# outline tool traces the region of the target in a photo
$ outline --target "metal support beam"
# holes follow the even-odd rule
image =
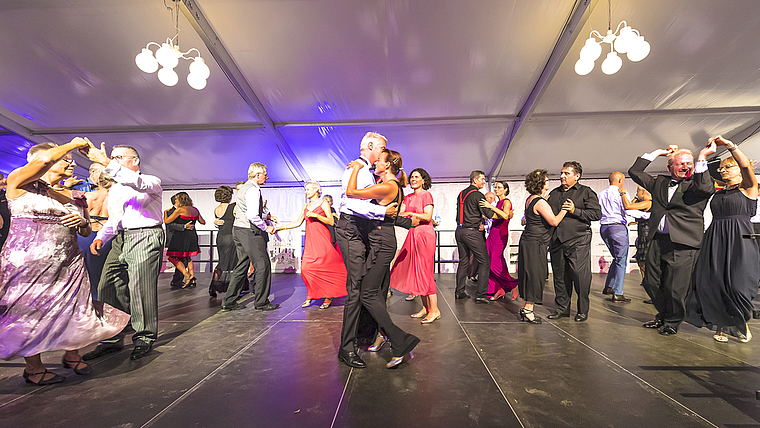
[[[300,162],[283,136],[276,127],[271,117],[245,77],[213,28],[194,0],[177,0],[177,4],[184,15],[201,38],[224,73],[240,95],[262,122],[264,128],[274,136],[279,151],[294,177],[303,184],[310,180],[308,173]]]
[[[73,128],[46,128],[30,131],[30,135],[49,135],[72,134],[76,135],[138,133],[186,132],[207,131],[243,130],[254,129],[260,129],[264,127],[261,123],[224,123],[221,124],[160,125],[120,126]]]
[[[36,135],[29,129],[13,120],[3,115],[0,115],[0,127],[9,132],[6,134],[13,134],[25,139],[26,140],[36,144],[41,143],[49,141],[48,140]],[[25,160],[26,158],[26,153],[21,154],[13,154]]]
[[[516,136],[521,126],[530,116],[538,100],[548,86],[573,44],[578,35],[577,30],[582,27],[587,18],[586,11],[591,11],[599,0],[576,0],[574,7],[561,33],[547,62],[534,87],[526,99],[515,120],[501,139],[495,162],[488,173],[489,177],[494,178],[494,174],[498,173],[511,143]]]

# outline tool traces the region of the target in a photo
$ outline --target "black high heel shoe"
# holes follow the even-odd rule
[[[534,314],[534,315],[533,319],[528,318],[528,314],[533,314],[533,310],[520,309],[519,316],[520,314],[521,321],[526,322],[533,324],[542,324],[542,319]]]

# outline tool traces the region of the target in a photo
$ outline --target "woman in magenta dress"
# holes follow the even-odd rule
[[[113,336],[122,330],[129,320],[129,315],[106,304],[92,304],[89,279],[83,256],[77,245],[77,234],[88,236],[91,229],[85,196],[82,192],[67,190],[59,185],[61,180],[72,175],[75,164],[69,152],[75,149],[88,147],[89,143],[80,137],[60,146],[50,143],[40,144],[29,149],[28,163],[10,173],[7,182],[7,193],[11,217],[10,234],[0,254],[0,359],[25,358],[23,377],[27,382],[39,385],[47,385],[64,381],[64,377],[47,370],[40,357],[43,351],[64,350],[62,365],[81,375],[92,373],[92,367],[81,360],[78,350],[90,344]]]
[[[416,217],[419,221],[419,225],[411,228],[391,270],[390,286],[402,292],[420,296],[423,304],[422,310],[412,315],[413,318],[422,318],[421,323],[428,324],[440,318],[440,312],[437,305],[437,295],[436,284],[433,277],[434,273],[434,257],[436,245],[436,238],[432,220],[434,206],[432,196],[428,190],[431,186],[431,179],[428,173],[422,168],[415,168],[410,175],[410,185],[415,192],[404,197],[399,216],[412,218]]]
[[[508,244],[509,234],[509,221],[513,215],[512,205],[510,200],[505,197],[509,194],[509,185],[503,181],[497,181],[494,185],[494,192],[499,200],[495,207],[483,201],[483,205],[493,210],[495,214],[490,233],[487,238],[486,244],[491,263],[487,294],[491,295],[490,299],[495,300],[504,297],[506,293],[511,291],[513,300],[517,300],[517,280],[509,275],[508,265],[504,257],[504,251]]]
[[[327,309],[334,298],[347,296],[346,284],[347,276],[345,265],[338,249],[333,246],[330,232],[327,225],[334,225],[334,219],[331,213],[329,204],[321,196],[321,186],[316,182],[305,183],[305,192],[308,200],[298,218],[293,222],[276,228],[277,231],[299,227],[306,220],[306,231],[305,246],[301,264],[301,275],[307,290],[307,297],[302,307],[308,307],[313,300],[325,298],[319,309]]]

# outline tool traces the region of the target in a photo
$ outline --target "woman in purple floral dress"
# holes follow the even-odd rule
[[[80,137],[60,146],[50,143],[40,144],[29,149],[28,163],[10,173],[7,182],[7,193],[11,215],[11,226],[8,239],[0,254],[0,358],[9,359],[24,357],[26,364],[23,374],[25,381],[38,385],[46,385],[63,381],[64,377],[47,370],[39,357],[42,352],[64,349],[62,365],[81,375],[92,373],[92,368],[81,360],[77,350],[94,342],[113,336],[124,328],[130,316],[105,304],[94,305],[90,295],[90,285],[82,254],[77,245],[77,233],[86,237],[91,231],[86,201],[83,192],[66,190],[58,184],[61,180],[72,175],[74,162],[69,152],[81,147],[88,147],[88,142]]]

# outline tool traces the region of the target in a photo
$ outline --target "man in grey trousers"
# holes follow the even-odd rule
[[[88,150],[80,150],[92,161],[105,165],[104,173],[114,178],[116,182],[110,190],[108,204],[109,218],[90,246],[90,251],[96,255],[105,243],[112,239],[112,246],[104,265],[98,287],[98,295],[100,300],[118,309],[131,314],[131,324],[135,331],[132,339],[134,346],[131,356],[133,360],[141,358],[149,353],[158,334],[158,308],[157,285],[160,271],[164,241],[161,180],[157,177],[140,173],[140,156],[135,148],[123,145],[113,146],[110,160],[106,154],[104,142],[98,150],[91,142]],[[113,337],[100,342],[96,349],[84,355],[82,359],[89,360],[123,349],[124,331]]]

